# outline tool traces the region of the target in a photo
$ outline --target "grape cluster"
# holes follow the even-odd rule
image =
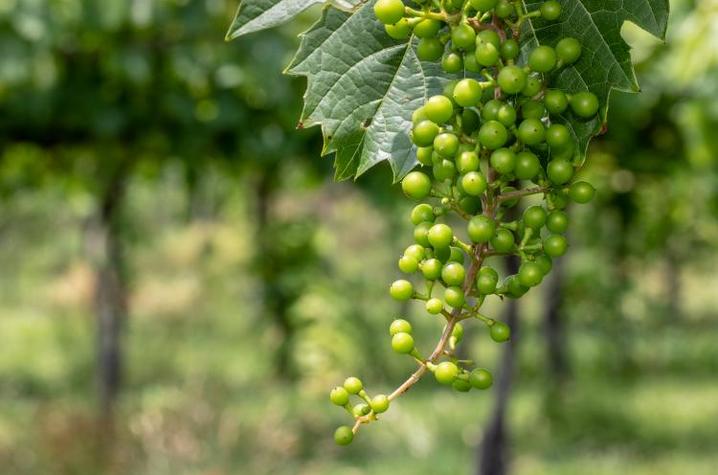
[[[455,349],[463,337],[462,320],[476,319],[486,325],[491,339],[500,343],[511,339],[510,327],[480,312],[484,300],[492,294],[501,298],[519,298],[541,282],[552,269],[552,259],[563,255],[569,247],[564,234],[570,222],[565,210],[569,202],[588,203],[596,192],[589,183],[575,180],[578,144],[566,122],[592,120],[599,112],[599,101],[591,91],[566,92],[550,86],[557,72],[581,59],[582,47],[577,39],[565,37],[553,45],[520,45],[522,23],[537,16],[551,22],[561,18],[561,6],[556,0],[545,1],[536,12],[523,11],[523,2],[502,0],[415,0],[419,9],[410,8],[401,0],[377,0],[374,11],[390,36],[400,40],[418,36],[416,54],[422,61],[439,61],[447,73],[464,72],[465,79],[449,82],[442,94],[431,97],[413,113],[411,134],[421,169],[410,172],[400,183],[405,195],[419,202],[410,213],[414,241],[397,261],[401,273],[418,276],[421,285],[404,278],[391,283],[390,295],[398,301],[421,300],[428,314],[441,317],[446,323],[439,341],[432,352],[426,356],[417,349],[410,323],[403,318],[392,321],[389,331],[393,351],[414,358],[419,368],[391,394],[369,397],[359,379],[352,377],[331,391],[331,402],[345,408],[355,420],[353,427],[342,426],[334,433],[337,444],[348,445],[361,425],[373,421],[428,371],[440,383],[461,392],[491,387],[492,373],[456,356]],[[494,263],[497,256],[517,256],[521,263],[517,274],[502,276]],[[542,195],[542,203],[521,208],[521,199],[533,195]],[[447,224],[451,216],[459,216],[461,226]],[[360,399],[357,404],[350,403],[351,395]]]

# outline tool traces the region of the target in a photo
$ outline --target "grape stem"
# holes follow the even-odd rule
[[[534,194],[545,193],[549,189],[546,187],[534,187],[532,188],[527,188],[523,190],[514,191],[505,193],[500,195],[496,198],[499,203],[502,203],[516,198],[520,198]]]

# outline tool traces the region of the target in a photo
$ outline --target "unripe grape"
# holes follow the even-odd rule
[[[404,256],[411,257],[415,259],[418,262],[422,261],[425,257],[425,251],[424,247],[416,244],[414,244],[407,247],[404,252]]]
[[[411,26],[406,18],[403,18],[393,25],[385,25],[385,29],[388,35],[392,38],[399,41],[408,39],[411,35],[412,30]]]
[[[392,336],[391,344],[393,351],[394,351],[400,354],[406,354],[411,353],[414,348],[414,342],[413,338],[409,333],[399,332]]]
[[[441,248],[448,248],[451,243],[453,239],[453,233],[452,229],[448,225],[441,223],[436,224],[429,229],[428,236],[428,240],[432,247],[436,249]]]
[[[412,132],[412,140],[417,146],[424,147],[433,145],[434,138],[439,134],[439,126],[430,120],[423,120],[414,126]]]
[[[468,214],[473,215],[477,214],[481,209],[482,204],[480,198],[472,196],[467,196],[460,199],[459,205],[462,210]]]
[[[452,335],[455,339],[457,344],[461,342],[463,338],[464,333],[464,329],[461,323],[456,323],[452,331]]]
[[[432,172],[437,181],[442,181],[447,180],[453,178],[456,173],[454,162],[450,160],[446,159],[442,159],[432,167]]]
[[[457,287],[447,287],[444,292],[444,300],[447,304],[453,308],[460,308],[464,305],[465,298],[464,294],[461,288]]]
[[[477,153],[472,151],[466,151],[461,153],[458,157],[456,161],[456,166],[459,172],[463,174],[466,174],[470,172],[476,171],[479,169],[480,161]]]
[[[571,135],[568,129],[565,125],[561,124],[553,123],[546,131],[546,141],[550,147],[557,149],[563,148],[570,144],[572,139]]]
[[[579,181],[572,184],[569,190],[569,195],[572,201],[580,204],[584,204],[590,202],[593,198],[595,194],[595,190],[593,186],[588,183],[583,181]]]
[[[450,74],[458,73],[464,68],[462,56],[458,54],[453,52],[449,52],[443,56],[441,64],[444,71]]]
[[[520,68],[516,66],[505,66],[500,70],[498,77],[498,84],[502,91],[508,94],[516,94],[522,91],[526,85],[527,76],[525,72]]]
[[[379,20],[386,25],[391,25],[396,23],[404,17],[405,8],[402,0],[378,0],[374,7],[375,14]]]
[[[472,242],[477,243],[484,243],[489,241],[494,236],[496,229],[496,225],[494,220],[487,216],[479,215],[471,218],[467,226],[467,233]]]
[[[571,107],[575,114],[584,119],[592,118],[598,112],[599,104],[597,97],[593,93],[585,91],[574,94],[571,98],[570,103]]]
[[[514,171],[517,178],[523,180],[531,180],[539,173],[541,166],[537,156],[530,152],[525,151],[520,153],[516,157],[516,163]]]
[[[350,394],[358,394],[363,388],[362,381],[355,377],[347,377],[343,384],[344,389]]]
[[[540,102],[534,100],[530,100],[523,104],[521,108],[521,114],[524,119],[540,119],[544,116],[546,111],[544,105]]]
[[[498,120],[498,114],[501,108],[504,104],[504,102],[495,99],[491,99],[484,104],[481,109],[481,116],[484,121]]]
[[[501,39],[497,32],[493,30],[489,29],[485,29],[480,31],[477,35],[477,43],[489,43],[494,45],[499,50],[501,43]]]
[[[544,99],[545,108],[552,114],[560,114],[564,112],[568,106],[568,99],[562,91],[553,89],[546,91]]]
[[[404,301],[408,300],[412,297],[413,293],[413,286],[410,281],[402,280],[397,280],[391,284],[390,289],[390,294],[393,299],[400,301]]]
[[[471,171],[466,174],[462,177],[461,184],[464,191],[468,194],[472,196],[479,196],[483,194],[486,190],[488,185],[487,181],[483,174],[477,171]]]
[[[500,49],[502,57],[506,60],[512,60],[518,57],[520,51],[520,47],[517,41],[513,39],[508,39],[502,43]]]
[[[496,289],[498,282],[499,277],[497,272],[492,268],[487,266],[483,266],[480,270],[477,277],[477,289],[481,295],[489,295],[494,293]]]
[[[369,405],[365,403],[359,403],[352,408],[352,413],[353,413],[355,417],[359,417],[367,415],[371,412],[371,409]]]
[[[525,286],[520,283],[517,275],[515,275],[508,277],[505,284],[508,289],[506,296],[516,299],[520,298],[528,292],[530,288]]]
[[[497,118],[504,126],[509,127],[515,124],[517,118],[517,114],[515,108],[509,104],[503,104],[499,109],[497,114]]]
[[[549,46],[543,45],[536,48],[530,53],[528,61],[529,67],[534,71],[541,73],[547,73],[555,68],[557,60],[557,53]]]
[[[476,60],[475,54],[472,52],[468,52],[464,54],[463,59],[464,69],[467,71],[477,73],[481,71],[482,67]]]
[[[549,236],[544,240],[543,245],[544,251],[548,256],[553,258],[563,256],[567,250],[568,244],[566,239],[563,235],[554,234]]]
[[[424,247],[429,247],[430,245],[428,238],[428,232],[430,228],[433,224],[430,222],[421,223],[414,228],[414,238],[416,242],[420,245]]]
[[[492,386],[493,382],[493,378],[491,374],[488,370],[481,368],[477,368],[471,372],[469,377],[469,381],[472,386],[477,389],[483,390],[487,389]]]
[[[473,48],[475,44],[476,36],[475,30],[469,25],[465,23],[461,23],[452,29],[451,34],[451,40],[453,45],[461,49],[468,50]]]
[[[548,21],[552,21],[556,20],[560,17],[561,13],[561,6],[559,2],[555,0],[550,0],[543,3],[540,8],[540,12],[542,17]]]
[[[453,381],[452,386],[452,388],[457,391],[460,392],[468,392],[470,391],[472,387],[470,383],[467,379],[463,379],[458,377]]]
[[[416,272],[418,269],[418,261],[414,257],[408,256],[402,256],[398,262],[398,267],[403,273],[410,274]]]
[[[444,46],[440,40],[436,38],[421,38],[417,44],[416,53],[418,58],[422,61],[435,61],[442,57],[444,50]]]
[[[419,200],[428,196],[431,191],[431,179],[424,173],[417,171],[412,171],[402,181],[402,189],[405,194],[412,199]]]
[[[461,114],[461,127],[464,133],[468,135],[472,134],[479,128],[480,122],[478,114],[474,110],[468,109],[464,109]]]
[[[334,404],[338,406],[345,406],[349,401],[349,393],[344,387],[338,386],[331,390],[330,395],[330,401]]]
[[[490,158],[490,164],[499,174],[508,174],[514,171],[514,169],[516,162],[516,156],[513,151],[507,148],[501,148],[494,151]]]
[[[464,254],[462,250],[458,247],[454,246],[450,246],[450,253],[449,262],[457,262],[463,264],[464,260]]]
[[[390,402],[387,396],[382,394],[374,396],[371,400],[370,404],[372,411],[376,414],[384,413],[389,409]]]
[[[547,216],[546,211],[540,206],[531,206],[524,211],[523,217],[523,221],[526,226],[536,230],[538,230],[543,227],[546,222]]]
[[[494,236],[491,240],[491,245],[496,252],[502,253],[506,253],[512,250],[514,246],[515,242],[513,233],[508,230],[503,228],[499,228]]]
[[[502,147],[508,141],[508,132],[505,126],[496,120],[490,120],[481,126],[478,137],[482,145],[491,150],[494,150]]]
[[[443,304],[441,300],[437,298],[432,298],[426,301],[425,307],[428,313],[433,314],[431,315],[436,315],[442,312],[443,308]]]
[[[520,267],[518,275],[518,279],[520,284],[526,287],[533,287],[539,284],[543,278],[544,274],[540,266],[534,262],[528,261],[523,263]]]
[[[433,147],[430,146],[426,147],[417,147],[417,159],[422,165],[427,166],[431,166],[433,163],[432,159],[433,153]]]
[[[351,428],[347,426],[341,426],[336,429],[334,435],[334,439],[336,444],[341,446],[345,446],[349,445],[353,441],[354,435]]]
[[[423,107],[425,113],[429,120],[430,120],[437,124],[442,124],[448,121],[453,115],[453,106],[451,100],[447,97],[443,95],[435,95],[428,99]]]
[[[496,320],[490,328],[490,335],[493,340],[497,342],[505,342],[509,340],[511,335],[511,331],[509,326]]]
[[[499,0],[470,0],[471,6],[476,10],[480,12],[487,12],[495,7]]]
[[[434,375],[436,380],[441,384],[448,385],[452,384],[458,375],[459,371],[458,367],[452,362],[445,361],[438,364],[434,370]]]
[[[582,49],[580,42],[576,38],[566,37],[559,41],[556,46],[556,53],[559,59],[565,64],[571,64],[577,61],[581,55]]]
[[[423,107],[418,107],[420,108],[415,109],[413,113],[412,114],[412,126],[414,127],[424,120],[428,120],[428,118],[425,113],[425,111]]]
[[[502,19],[505,19],[515,15],[516,11],[514,5],[507,0],[499,0],[494,10],[497,16]]]
[[[565,184],[572,178],[574,171],[573,165],[569,161],[560,159],[554,159],[547,165],[547,176],[551,182],[557,185]]]
[[[464,266],[456,262],[451,262],[443,267],[442,272],[442,280],[449,286],[458,286],[463,284],[465,276],[465,271]]]
[[[566,213],[562,211],[554,211],[549,214],[547,218],[546,225],[549,231],[553,233],[560,234],[564,233],[568,227],[568,217]]]
[[[412,224],[417,225],[423,222],[433,222],[435,218],[432,206],[428,204],[424,203],[416,206],[412,209],[410,217]]]
[[[422,19],[414,28],[414,33],[417,37],[422,38],[433,38],[437,35],[443,24],[440,21],[432,19]]]
[[[499,51],[493,44],[485,42],[481,42],[476,46],[475,55],[477,63],[483,66],[488,67],[494,66],[498,61],[500,56]]]
[[[537,119],[530,118],[522,121],[518,129],[518,138],[525,144],[531,146],[537,145],[543,142],[545,138],[545,129],[542,122]]]
[[[441,274],[442,266],[441,262],[435,258],[431,258],[433,259],[428,259],[421,264],[421,270],[424,278],[431,281],[439,278]]]
[[[453,97],[457,104],[463,107],[472,107],[479,103],[482,95],[482,89],[478,81],[470,78],[466,78],[459,81],[456,85],[453,92]]]
[[[453,158],[458,151],[459,145],[458,137],[454,133],[445,132],[436,136],[433,143],[434,150],[443,157],[448,158]]]
[[[401,319],[395,319],[391,324],[389,330],[390,336],[394,336],[398,333],[403,333],[412,334],[412,328],[411,324],[407,320]]]
[[[541,90],[543,86],[543,81],[538,77],[534,75],[527,77],[526,84],[524,88],[522,89],[521,94],[527,97],[532,97],[537,95]]]
[[[541,255],[536,256],[534,261],[539,267],[544,276],[548,274],[551,270],[553,265],[551,258],[544,254],[539,254]]]

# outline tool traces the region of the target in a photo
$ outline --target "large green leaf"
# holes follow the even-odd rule
[[[239,6],[234,19],[226,36],[227,41],[246,34],[270,28],[286,22],[290,20],[303,11],[314,5],[327,3],[343,9],[350,9],[361,0],[242,0]]]

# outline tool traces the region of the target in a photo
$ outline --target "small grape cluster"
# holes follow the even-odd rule
[[[418,11],[405,5],[401,0],[377,0],[373,9],[391,37],[404,40],[412,34],[418,37],[417,56],[424,61],[440,61],[447,74],[464,71],[465,79],[449,82],[442,95],[434,96],[413,113],[411,134],[421,169],[410,172],[401,182],[402,190],[411,200],[426,201],[415,206],[409,216],[414,227],[414,241],[397,261],[400,272],[422,278],[423,288],[404,278],[391,283],[390,296],[399,301],[417,300],[423,302],[427,313],[445,319],[444,330],[433,351],[425,357],[416,347],[411,324],[404,319],[393,320],[389,329],[392,350],[411,357],[419,364],[415,372],[389,395],[368,396],[360,380],[352,376],[331,391],[331,402],[344,407],[355,419],[354,427],[343,426],[336,430],[335,441],[342,446],[350,443],[361,425],[374,421],[396,399],[430,371],[439,382],[461,392],[491,387],[492,373],[468,360],[459,360],[455,350],[463,335],[462,321],[472,319],[485,323],[494,342],[507,342],[512,335],[509,326],[480,312],[486,297],[519,298],[538,285],[552,269],[552,259],[563,255],[569,247],[564,234],[569,222],[565,209],[570,201],[587,204],[596,192],[588,182],[576,181],[578,142],[565,123],[568,118],[583,122],[595,118],[599,110],[599,99],[589,91],[566,92],[550,86],[557,72],[581,59],[582,47],[576,38],[562,38],[555,46],[539,45],[521,56],[521,24],[536,16],[552,22],[561,18],[561,5],[554,0],[545,1],[537,11],[525,12],[521,1],[493,0],[468,0],[416,1]],[[521,262],[517,273],[503,277],[487,260],[499,256],[517,256]],[[463,220],[466,239],[461,237],[446,221],[453,214]],[[544,203],[519,210],[519,202],[530,195],[542,195]],[[353,394],[361,400],[354,406],[349,400]]]

